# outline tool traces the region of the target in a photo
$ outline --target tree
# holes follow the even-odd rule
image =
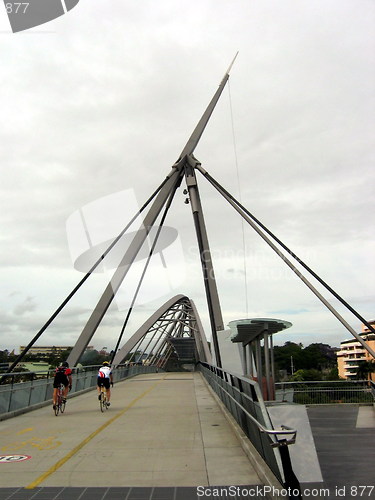
[[[292,377],[292,381],[319,381],[323,378],[321,372],[315,369],[300,369],[295,372]]]
[[[98,365],[102,363],[102,362],[106,357],[105,355],[101,354],[96,350],[95,349],[93,350],[89,350],[85,351],[81,359],[80,358],[80,363],[85,366],[94,365]]]
[[[289,373],[291,373],[291,367],[293,362],[294,369],[299,370],[297,369],[303,368],[302,357],[302,344],[297,344],[293,342],[288,341],[282,346],[274,346],[274,357],[275,365],[277,370],[285,370]]]
[[[356,374],[356,378],[360,380],[370,380],[371,378],[371,374],[375,372],[375,362],[371,361],[359,361],[358,364],[358,368]]]
[[[336,366],[336,356],[334,351],[329,345],[320,343],[313,343],[306,347],[303,351],[303,360],[305,369],[311,369],[322,370],[331,368]]]
[[[304,348],[303,345],[288,341],[282,346],[274,346],[274,357],[276,373],[280,375],[282,371],[290,376],[300,370],[313,370],[310,375],[316,377],[316,371],[320,373],[319,380],[327,379],[327,377],[331,380],[335,380],[339,379],[338,375],[333,370],[337,369],[336,353],[334,349],[327,344],[319,343],[314,343]]]
[[[332,368],[331,368],[326,375],[325,380],[329,381],[340,380],[344,380],[339,376],[338,367],[336,366]]]
[[[72,349],[71,347],[63,350],[58,350],[55,348],[52,349],[52,353],[49,355],[45,357],[45,361],[50,362],[48,363],[52,366],[59,366],[60,362],[66,361]]]
[[[8,354],[9,354],[7,350],[3,350],[5,351],[0,351],[0,362],[8,362]]]

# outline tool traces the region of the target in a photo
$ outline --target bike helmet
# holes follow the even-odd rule
[[[69,363],[66,361],[63,362],[59,365],[62,367],[69,368]]]
[[[107,366],[109,365],[109,362],[108,361],[104,361],[103,360],[102,365]]]

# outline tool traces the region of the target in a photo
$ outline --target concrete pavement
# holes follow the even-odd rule
[[[106,412],[101,414],[96,393],[90,392],[68,400],[65,414],[55,417],[51,407],[45,407],[0,423],[0,452],[4,455],[23,455],[31,457],[23,461],[1,464],[0,487],[25,487],[30,488],[60,486],[69,487],[91,487],[162,486],[255,485],[263,483],[245,454],[235,433],[199,373],[159,373],[140,376],[115,384],[112,393],[111,408]]]

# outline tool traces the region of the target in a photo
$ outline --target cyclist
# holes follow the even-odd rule
[[[68,364],[65,360],[64,362],[60,363],[59,367],[56,368],[53,385],[54,390],[53,391],[53,408],[55,409],[57,398],[58,387],[59,387],[61,383],[64,385],[64,389],[63,396],[65,403],[68,392],[72,387],[72,378],[71,374],[72,372]]]
[[[108,406],[110,406],[110,398],[111,394],[110,387],[110,383],[113,388],[113,377],[110,366],[108,361],[103,361],[101,367],[98,372],[97,383],[98,399],[101,400],[101,388],[103,385],[106,389]]]

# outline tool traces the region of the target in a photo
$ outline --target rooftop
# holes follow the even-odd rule
[[[256,338],[260,339],[264,338],[264,334],[271,334],[271,335],[288,328],[292,326],[292,323],[283,320],[271,318],[253,318],[251,319],[242,319],[229,322],[228,325],[233,332],[231,336],[232,342],[243,342],[247,343],[252,341]]]

